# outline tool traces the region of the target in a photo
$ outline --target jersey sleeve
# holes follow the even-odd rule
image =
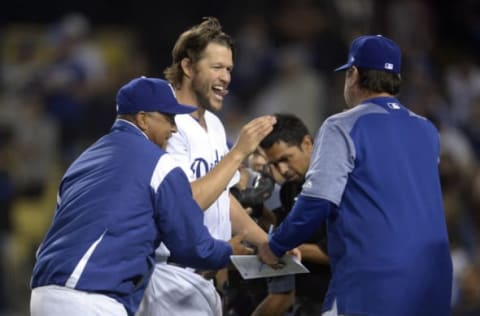
[[[160,234],[160,239],[171,252],[170,261],[200,269],[218,269],[224,267],[228,264],[232,250],[228,242],[215,239],[211,236],[203,222],[203,212],[193,199],[190,184],[183,171],[171,157],[164,155],[159,161],[153,177],[152,184],[157,212],[155,218]]]
[[[329,215],[336,208],[334,204],[329,201],[322,199],[299,196],[292,209],[290,212],[271,237],[269,244],[273,253],[280,258],[287,251],[296,247],[307,240],[323,223]]]
[[[340,125],[331,120],[327,120],[320,129],[314,141],[314,147],[312,155],[310,167],[306,174],[306,179],[301,194],[305,196],[325,199],[339,206],[348,179],[349,173],[354,169],[355,153],[355,148],[350,136],[346,130]]]
[[[188,138],[183,132],[179,130],[178,132],[173,134],[168,141],[167,150],[171,157],[175,159],[175,160],[184,172],[189,180],[190,181],[195,180],[194,174],[190,167],[190,151],[188,142]]]

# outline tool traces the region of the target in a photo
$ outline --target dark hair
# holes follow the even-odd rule
[[[204,21],[197,25],[195,25],[181,34],[177,40],[172,50],[172,64],[163,71],[166,79],[171,82],[174,87],[177,88],[181,85],[184,74],[181,65],[181,61],[185,58],[189,58],[193,64],[202,58],[202,54],[209,43],[213,42],[230,48],[234,55],[234,43],[232,38],[227,34],[222,31],[222,26],[216,17],[203,17]]]
[[[357,68],[359,73],[359,86],[363,89],[378,93],[386,92],[390,94],[395,96],[399,94],[400,90],[401,80],[401,75],[382,71],[363,68]]]
[[[268,149],[272,147],[275,143],[282,141],[290,145],[296,146],[300,146],[305,136],[310,134],[307,128],[301,119],[296,116],[292,114],[284,113],[277,113],[273,115],[276,117],[276,123],[273,128],[273,130],[260,142],[260,147],[264,149]]]

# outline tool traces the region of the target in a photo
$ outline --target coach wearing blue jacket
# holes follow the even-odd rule
[[[323,316],[352,315],[385,316],[449,316],[452,281],[452,266],[438,168],[440,145],[438,131],[430,121],[412,112],[397,99],[400,87],[401,49],[394,41],[379,35],[358,36],[352,43],[347,63],[335,70],[345,70],[344,97],[349,109],[329,117],[320,128],[315,138],[311,162],[302,191],[290,213],[268,242],[259,246],[259,256],[267,263],[275,265],[284,252],[303,242],[325,220],[328,228],[328,249],[332,275],[323,308]]]
[[[179,104],[170,85],[162,79],[141,77],[130,81],[119,90],[116,100],[118,116],[109,133],[101,138],[78,157],[68,169],[60,184],[53,222],[38,250],[31,282],[32,291],[30,308],[32,316],[131,315],[136,311],[142,291],[148,281],[154,265],[154,251],[162,241],[171,252],[171,261],[201,269],[217,269],[226,266],[233,249],[227,242],[212,239],[203,223],[203,212],[193,200],[190,185],[184,173],[164,150],[170,135],[176,131],[174,115],[192,112],[195,108]]]

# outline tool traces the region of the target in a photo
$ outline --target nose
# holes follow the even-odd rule
[[[221,80],[225,83],[229,83],[231,80],[231,74],[229,70],[227,69],[223,69],[221,72],[220,76],[220,80]]]

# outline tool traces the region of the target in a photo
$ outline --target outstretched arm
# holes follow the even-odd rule
[[[218,269],[226,266],[232,253],[232,248],[230,244],[224,241],[215,239],[211,236],[207,228],[203,223],[203,214],[197,204],[192,198],[190,184],[186,176],[180,167],[175,167],[173,160],[165,154],[159,161],[158,166],[159,171],[154,174],[152,187],[155,192],[155,213],[154,217],[158,228],[160,239],[171,252],[170,261],[200,269]]]
[[[273,234],[269,242],[263,243],[258,247],[258,255],[261,260],[267,264],[274,265],[278,263],[278,258],[282,256],[287,251],[296,247],[308,239],[319,226],[337,206],[327,200],[317,198],[313,198],[300,195],[294,205],[292,210]]]

